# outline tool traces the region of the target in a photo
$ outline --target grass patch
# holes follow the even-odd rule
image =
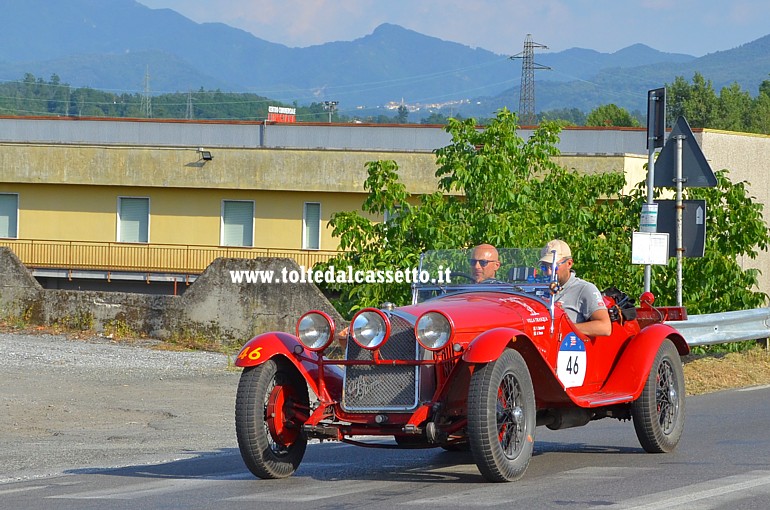
[[[753,347],[744,351],[712,354],[692,354],[683,358],[686,387],[688,395],[695,395],[733,388],[770,384],[770,350],[758,344]]]

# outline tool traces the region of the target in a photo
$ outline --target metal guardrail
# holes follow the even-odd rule
[[[701,346],[717,344],[770,338],[770,308],[760,308],[750,310],[734,311],[711,314],[694,315],[683,321],[669,321],[665,323],[680,332],[690,346]]]

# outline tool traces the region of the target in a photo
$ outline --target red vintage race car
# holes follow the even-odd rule
[[[556,282],[538,273],[538,250],[500,250],[501,266],[495,279],[477,283],[468,274],[468,250],[427,251],[422,257],[411,305],[396,307],[389,303],[359,311],[351,321],[343,360],[326,357],[338,329],[326,313],[311,310],[298,320],[295,335],[279,332],[264,333],[250,340],[241,350],[235,365],[244,367],[237,390],[236,429],[240,451],[249,470],[260,479],[291,476],[301,463],[309,439],[334,440],[361,445],[405,448],[440,447],[449,450],[469,449],[482,475],[490,481],[513,481],[523,476],[532,455],[537,425],[554,429],[581,426],[600,418],[632,419],[638,440],[647,452],[669,452],[675,448],[683,431],[685,411],[685,384],[680,356],[689,353],[688,343],[668,322],[687,318],[679,307],[654,307],[651,293],[642,294],[638,308],[621,292],[604,293],[613,323],[612,335],[596,337],[581,336],[554,298]],[[366,436],[390,436],[394,442],[366,443]]]

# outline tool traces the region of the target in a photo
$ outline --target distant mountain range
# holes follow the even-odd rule
[[[348,115],[375,110],[391,102],[436,107],[444,104],[445,112],[487,117],[503,105],[517,111],[522,61],[488,51],[426,36],[391,24],[382,24],[370,35],[351,41],[334,42],[303,48],[292,48],[260,39],[244,31],[218,23],[196,23],[169,9],[154,10],[132,0],[1,0],[0,7],[5,22],[0,33],[0,81],[20,80],[26,72],[47,80],[53,74],[74,87],[142,93],[148,74],[151,93],[182,92],[199,89],[254,93],[288,103],[308,104],[328,100],[339,101],[339,111]],[[739,47],[698,58],[689,55],[661,52],[638,43],[611,54],[581,48],[535,54],[536,62],[552,69],[536,71],[536,110],[575,108],[587,111],[601,104],[614,103],[631,110],[646,110],[646,91],[673,82],[678,75],[690,81],[696,71],[712,81],[717,91],[735,81],[754,96],[761,82],[770,77],[770,35]]]

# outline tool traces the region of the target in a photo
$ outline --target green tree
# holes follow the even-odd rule
[[[409,113],[408,108],[404,105],[400,105],[398,108],[397,112],[396,121],[398,124],[406,124],[408,121],[408,117]]]
[[[667,85],[667,125],[672,125],[679,116],[684,116],[692,127],[701,128],[714,126],[718,111],[718,100],[711,81],[704,78],[701,74],[696,72],[693,78],[693,85],[688,84],[683,77],[677,77],[672,85]]]
[[[474,119],[460,120],[450,119],[446,129],[452,136],[452,144],[437,150],[437,190],[411,203],[406,187],[398,180],[398,165],[392,161],[369,162],[365,187],[370,194],[362,206],[363,215],[357,211],[334,214],[329,222],[335,236],[339,238],[341,249],[349,251],[329,263],[337,267],[349,265],[363,269],[378,269],[417,266],[419,253],[428,249],[468,247],[485,241],[500,246],[538,247],[553,236],[567,239],[575,248],[592,254],[582,258],[588,268],[597,261],[601,263],[625,249],[613,246],[616,231],[599,238],[594,231],[615,230],[619,216],[616,202],[602,199],[617,194],[624,184],[623,174],[581,175],[558,166],[552,159],[557,155],[558,125],[545,121],[526,141],[517,135],[516,115],[502,109],[484,130],[478,130]],[[359,307],[376,305],[385,300],[402,303],[409,300],[409,287],[402,285],[363,284],[336,289],[341,293],[340,308],[345,314]],[[399,214],[386,223],[375,220],[396,206],[401,206]]]
[[[446,116],[440,113],[436,112],[432,112],[428,117],[423,118],[420,122],[422,124],[428,124],[426,125],[435,124],[439,124],[443,125],[447,124],[448,120]]]
[[[761,93],[754,101],[748,120],[748,131],[756,133],[770,134],[770,93]]]
[[[367,163],[368,177],[364,185],[369,194],[360,211],[334,213],[329,223],[344,253],[329,263],[336,267],[353,266],[361,270],[416,267],[420,252],[431,249],[464,248],[486,241],[501,247],[539,247],[551,238],[562,238],[573,246],[578,272],[602,288],[615,286],[635,296],[643,289],[643,267],[630,265],[632,232],[638,228],[641,206],[647,193],[642,182],[630,194],[622,194],[625,179],[622,173],[584,175],[554,164],[559,127],[553,123],[542,123],[527,141],[518,136],[515,115],[502,109],[485,130],[478,130],[474,118],[463,121],[451,119],[447,128],[453,142],[437,151],[437,191],[413,200],[398,176],[398,165],[393,161],[378,161]],[[747,192],[746,183],[731,184],[725,171],[719,171],[717,188],[688,188],[688,196],[708,200],[707,257],[684,260],[685,304],[693,314],[757,307],[764,303],[767,296],[755,290],[757,271],[741,269],[735,258],[742,256],[752,257],[768,246],[769,239],[760,204],[755,204]],[[410,299],[408,284],[361,284],[335,288],[340,293],[339,310],[344,314],[386,301],[404,304]],[[664,266],[655,266],[652,289],[661,304],[675,304],[675,260]],[[401,210],[386,223],[378,220],[386,213],[399,205]]]
[[[598,107],[589,112],[585,122],[585,126],[604,126],[627,127],[638,127],[640,122],[625,109],[613,104],[606,104]]]
[[[583,126],[586,122],[586,114],[581,110],[577,108],[564,108],[562,109],[557,109],[544,111],[539,114],[539,122],[550,120],[558,123],[562,126]]]
[[[752,104],[753,100],[748,92],[742,90],[738,84],[734,83],[728,87],[722,87],[718,101],[717,114],[713,124],[708,127],[733,131],[747,131],[749,123],[748,121],[752,108]]]
[[[770,80],[763,80],[759,87],[759,95],[764,94],[770,96]]]

